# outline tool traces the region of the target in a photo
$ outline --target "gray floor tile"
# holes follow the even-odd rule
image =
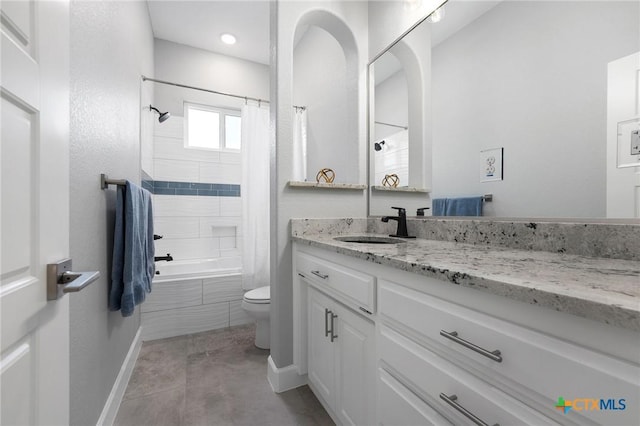
[[[143,344],[123,399],[135,398],[186,385],[186,378],[187,352],[188,337],[180,337],[147,342]]]
[[[182,386],[165,391],[157,392],[153,394],[132,399],[122,401],[121,405],[113,426],[142,426],[146,425],[161,426],[173,426],[182,424],[185,402],[185,388]]]
[[[169,405],[175,402],[176,407],[162,406],[160,412],[166,411],[157,424],[166,424],[190,426],[221,425],[237,426],[270,425],[284,426],[293,425],[333,425],[331,419],[308,387],[304,386],[279,394],[273,392],[267,380],[267,358],[270,352],[254,347],[255,327],[250,325],[145,343],[142,349],[118,416],[119,425],[134,424],[161,403]],[[173,373],[162,372],[166,368],[174,368]],[[174,395],[181,392],[183,396],[182,401]],[[155,413],[148,418],[157,419]],[[176,401],[169,401],[171,394]]]

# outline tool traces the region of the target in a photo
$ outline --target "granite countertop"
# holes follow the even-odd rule
[[[305,233],[292,236],[292,240],[302,244],[321,248],[367,261],[430,277],[434,277],[449,283],[476,289],[531,304],[537,305],[635,331],[640,331],[640,264],[638,261],[589,257],[570,254],[523,250],[492,246],[422,239],[407,240],[400,244],[373,244],[351,243],[334,240],[335,234],[319,233]]]

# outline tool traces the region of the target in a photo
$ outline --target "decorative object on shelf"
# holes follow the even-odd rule
[[[480,182],[498,181],[503,180],[503,148],[496,148],[480,151]]]
[[[323,168],[317,173],[316,178],[316,182],[321,183],[322,180],[326,183],[333,183],[333,182],[335,178],[335,173],[332,169],[328,168]]]
[[[395,188],[399,186],[400,180],[397,174],[386,174],[382,181],[382,185],[386,187],[393,187]]]

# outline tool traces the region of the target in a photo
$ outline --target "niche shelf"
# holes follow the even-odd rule
[[[294,188],[315,188],[319,189],[340,190],[363,190],[367,188],[367,185],[361,184],[337,183],[321,183],[302,181],[288,181],[287,186]]]
[[[408,187],[395,187],[377,186],[373,186],[372,189],[376,191],[402,192],[426,193],[430,193],[430,189],[426,188]]]

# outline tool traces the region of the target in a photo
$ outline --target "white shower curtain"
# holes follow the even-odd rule
[[[270,222],[269,217],[270,193],[269,188],[270,184],[269,109],[253,105],[244,105],[241,116],[242,174],[241,192],[242,202],[242,235],[243,289],[248,290],[270,284],[269,244]]]
[[[293,128],[293,170],[292,179],[296,181],[305,181],[307,178],[307,114],[306,109],[300,109],[296,108],[294,113]]]

